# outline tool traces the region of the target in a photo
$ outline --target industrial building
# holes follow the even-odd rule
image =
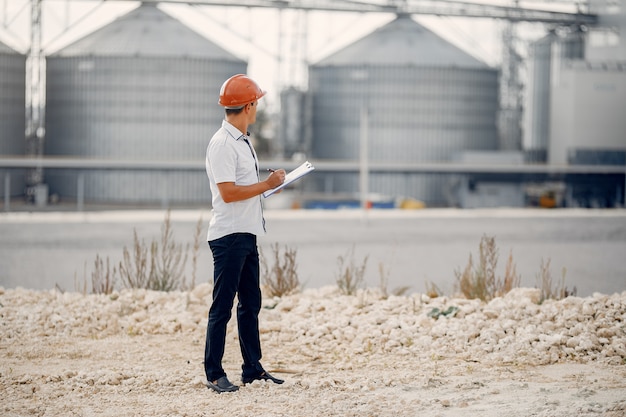
[[[247,63],[196,33],[151,3],[145,3],[106,26],[47,57],[47,101],[45,155],[113,160],[144,161],[196,161],[205,151],[208,140],[223,118],[215,97],[224,79],[234,74],[246,72]],[[83,191],[85,201],[101,203],[154,204],[166,199],[170,204],[207,203],[211,200],[205,173],[201,171],[189,172],[102,170],[79,172],[75,170],[50,170],[45,174],[50,193],[73,199]]]
[[[481,62],[435,34],[406,15],[400,15],[395,20],[330,56],[311,66],[309,73],[309,93],[312,98],[312,156],[317,159],[356,160],[360,155],[361,110],[367,111],[369,158],[371,162],[394,162],[401,163],[450,161],[456,154],[468,150],[496,150],[498,146],[497,120],[498,104],[498,71]],[[448,179],[442,176],[395,173],[370,174],[369,192],[422,200],[429,205],[446,205],[445,191]],[[358,190],[359,182],[358,174],[322,174],[315,175],[316,192],[347,193]]]
[[[527,88],[527,103],[524,121],[524,148],[531,162],[544,162],[552,166],[626,166],[626,64],[626,2],[622,0],[621,7],[616,8],[601,2],[591,2],[593,10],[598,13],[601,24],[597,28],[579,27],[554,30],[532,45],[529,60],[530,76]],[[569,207],[607,207],[624,206],[624,177],[620,175],[604,176],[601,180],[596,176],[590,175],[571,178],[552,184],[551,194],[559,193],[563,205]]]
[[[26,55],[20,54],[0,41],[0,156],[23,156],[25,152],[25,142],[24,138],[25,126],[25,93]],[[0,189],[4,195],[13,196],[23,195],[25,185],[24,170],[9,171],[0,169]]]
[[[410,5],[393,2],[398,9],[392,21],[314,63],[307,62],[308,83],[304,89],[287,85],[281,92],[281,108],[272,149],[288,163],[305,155],[321,168],[296,186],[300,193],[311,198],[353,198],[364,191],[389,202],[404,199],[424,202],[427,206],[473,207],[534,206],[546,194],[553,200],[552,206],[581,207],[623,207],[626,172],[626,0],[614,4],[594,0],[588,5],[589,15],[540,15],[544,11],[529,12],[529,18],[546,24],[546,35],[532,44],[525,60],[527,72],[522,83],[511,74],[512,62],[492,67],[465,52],[416,22]],[[248,63],[199,34],[160,9],[156,2],[143,2],[138,8],[52,54],[45,57],[45,134],[40,154],[24,149],[24,107],[28,108],[27,57],[0,44],[0,157],[24,154],[89,162],[91,165],[56,166],[45,170],[40,187],[48,196],[100,204],[210,204],[205,171],[191,168],[204,154],[207,141],[221,121],[222,113],[214,97],[225,79],[236,73],[247,73]],[[24,192],[24,167],[10,160],[1,171],[5,200]],[[443,14],[480,16],[489,7],[491,17],[509,19],[510,10],[499,10],[499,6],[482,6],[479,12],[446,4]],[[337,170],[343,164],[354,167],[359,163],[375,167],[367,176],[357,168]],[[503,102],[503,93],[517,99],[524,92],[524,106]],[[351,2],[323,3],[331,10],[335,6],[355,7]],[[311,2],[290,3],[290,6],[314,10]],[[128,162],[121,169],[110,162]],[[424,165],[437,164],[437,169],[427,170]],[[375,169],[395,165],[404,169]],[[141,167],[141,162],[150,162],[150,167]],[[607,173],[593,167],[608,167]]]

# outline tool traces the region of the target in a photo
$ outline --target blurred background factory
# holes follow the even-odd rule
[[[183,6],[199,16],[235,8],[274,10],[292,18],[293,28],[283,33],[283,24],[266,29],[280,31],[276,38],[292,48],[277,55],[276,83],[262,88],[277,91],[277,104],[265,108],[253,130],[261,167],[295,167],[306,158],[314,164],[317,170],[285,192],[266,201],[268,207],[336,208],[341,207],[624,207],[626,178],[626,0],[528,2],[536,8],[503,1],[486,3],[394,1],[266,0],[231,1],[187,0]],[[68,7],[77,0],[22,0],[22,7],[8,9],[6,0],[0,0],[4,6],[0,40],[0,188],[5,212],[25,204],[30,209],[73,206],[210,206],[210,193],[204,169],[204,151],[224,115],[216,100],[223,80],[236,73],[250,73],[248,59],[229,47],[224,35],[205,36],[165,10],[170,2],[111,0],[94,2],[94,14],[102,3],[124,3],[132,8],[113,20],[52,51],[41,45],[47,2]],[[448,41],[418,21],[420,16],[447,16],[498,21],[501,56],[498,65],[488,63]],[[329,28],[308,25],[308,15],[318,12],[352,14],[376,13],[391,16],[386,22],[320,59],[311,60],[305,50],[307,36]],[[28,15],[29,29],[27,50],[10,46],[18,17]],[[538,36],[521,42],[523,24],[531,24]],[[288,60],[305,75],[286,76]],[[230,24],[230,29],[236,37],[241,25]]]

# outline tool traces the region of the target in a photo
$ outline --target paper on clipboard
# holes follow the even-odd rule
[[[315,169],[309,161],[305,161],[304,163],[287,174],[286,174],[284,182],[279,186],[273,189],[267,191],[262,194],[266,198],[307,174]]]

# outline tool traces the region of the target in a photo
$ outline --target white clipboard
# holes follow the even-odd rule
[[[315,169],[309,161],[305,161],[304,163],[287,174],[283,183],[279,186],[263,193],[263,196],[266,198],[270,196],[300,178],[309,173]]]

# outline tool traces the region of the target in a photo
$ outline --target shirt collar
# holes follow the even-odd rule
[[[222,120],[222,127],[236,140],[246,136],[244,134],[226,120]]]

